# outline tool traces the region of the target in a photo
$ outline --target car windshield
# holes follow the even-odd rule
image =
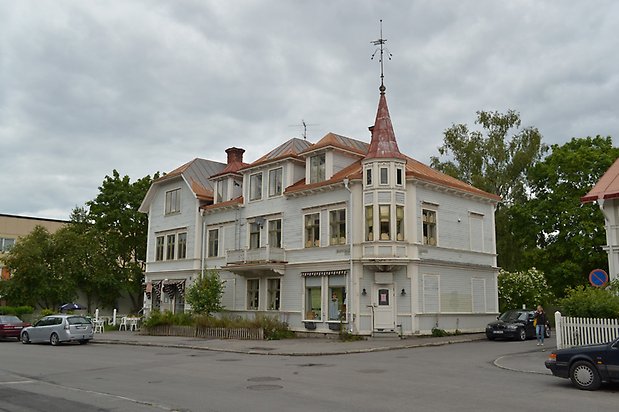
[[[21,323],[22,321],[16,316],[0,316],[0,323]]]
[[[75,316],[73,317],[69,317],[67,320],[70,325],[86,324],[90,324],[91,322],[86,317],[80,316]]]
[[[527,319],[527,314],[526,312],[516,311],[508,311],[500,315],[499,319],[505,322],[513,322],[518,320],[522,321]]]

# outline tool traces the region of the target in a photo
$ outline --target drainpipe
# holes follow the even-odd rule
[[[348,303],[347,307],[349,323],[349,332],[352,333],[356,329],[354,326],[354,317],[352,300],[353,294],[353,238],[353,229],[354,225],[352,215],[353,217],[353,194],[349,186],[349,178],[344,178],[343,182],[345,187],[349,192],[349,229],[350,237],[349,241],[350,253],[349,260],[350,258],[349,281],[349,285],[347,297],[348,297]]]
[[[206,220],[204,216],[204,212],[200,210],[200,215],[202,218],[202,235],[201,233],[202,240],[200,249],[201,257],[201,263],[200,278],[202,278],[205,268],[205,249],[206,243],[205,245],[206,239]]]

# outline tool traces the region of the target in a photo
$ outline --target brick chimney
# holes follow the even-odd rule
[[[236,163],[243,163],[243,155],[245,151],[245,150],[241,148],[232,147],[225,150],[227,154],[227,164],[230,165]]]

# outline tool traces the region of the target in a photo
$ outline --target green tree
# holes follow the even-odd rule
[[[476,124],[480,124],[483,130],[470,130],[466,124],[453,125],[444,132],[443,145],[438,149],[440,156],[448,157],[444,162],[437,157],[431,157],[431,166],[447,174],[488,192],[499,195],[508,206],[519,200],[526,199],[527,173],[534,164],[541,159],[548,147],[542,143],[542,137],[537,128],[531,127],[521,128],[520,114],[509,109],[507,113],[478,111]]]
[[[208,315],[213,313],[222,311],[221,298],[224,291],[224,282],[220,280],[218,272],[214,270],[208,270],[188,288],[186,295],[186,300],[191,306],[194,313]]]
[[[498,259],[499,266],[512,270],[519,269],[519,264],[524,261],[521,252],[525,245],[521,243],[527,239],[520,236],[517,232],[521,228],[517,225],[513,226],[515,217],[509,213],[511,206],[527,199],[528,175],[530,169],[541,159],[549,148],[542,142],[542,136],[536,127],[521,128],[521,121],[519,113],[509,109],[506,113],[478,111],[476,123],[481,126],[482,130],[471,130],[464,124],[454,125],[445,131],[443,144],[439,149],[440,157],[431,157],[431,166],[447,174],[488,192],[501,196],[503,205],[497,208],[495,218]]]
[[[153,178],[147,176],[132,183],[127,175],[121,178],[117,170],[113,170],[113,176],[106,176],[102,184],[99,188],[99,195],[93,200],[86,203],[89,208],[88,219],[92,223],[101,248],[101,269],[110,271],[122,286],[122,290],[128,294],[136,311],[142,307],[142,294],[143,272],[145,268],[148,221],[148,216],[138,211],[140,205],[154,179],[158,178],[158,172]],[[116,284],[113,280],[111,286]]]
[[[540,304],[544,304],[550,300],[552,296],[543,273],[535,268],[531,268],[527,270],[515,272],[508,272],[504,270],[500,270],[498,277],[499,304],[501,313],[508,310],[522,307],[533,308]]]
[[[45,308],[57,308],[60,304],[72,301],[77,295],[73,278],[65,273],[63,261],[58,252],[59,247],[54,235],[50,234],[48,230],[41,226],[36,226],[30,234],[19,239],[3,259],[4,263],[9,269],[12,274],[11,279],[0,281],[0,293],[10,304],[19,305],[39,306]]]
[[[527,260],[545,273],[548,281],[556,296],[563,296],[566,289],[587,283],[590,271],[596,268],[607,268],[607,254],[601,247],[606,244],[604,219],[598,206],[590,203],[582,204],[580,200],[597,182],[619,155],[619,149],[613,147],[611,137],[575,138],[562,146],[552,145],[552,153],[532,168],[529,175],[531,199],[521,206],[523,215],[529,215],[528,221],[520,223],[520,236],[529,236],[528,245],[532,246],[524,252]],[[536,229],[534,234],[531,229],[521,228],[527,224]]]

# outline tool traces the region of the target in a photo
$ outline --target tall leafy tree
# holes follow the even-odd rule
[[[106,176],[95,199],[86,203],[89,208],[88,218],[92,222],[102,248],[103,260],[108,263],[113,274],[121,282],[123,290],[127,292],[135,309],[141,308],[143,273],[145,266],[148,222],[147,215],[140,213],[138,209],[147,192],[153,180],[157,178],[158,174],[153,177],[147,176],[132,183],[127,175],[121,177],[118,171],[114,170],[111,176]]]
[[[523,238],[513,231],[520,228],[515,222],[521,217],[512,213],[511,206],[527,200],[528,174],[531,168],[541,159],[549,148],[542,142],[542,136],[536,127],[522,128],[520,114],[509,109],[506,113],[482,111],[478,111],[475,123],[481,126],[481,130],[472,130],[465,124],[454,125],[445,131],[443,144],[439,149],[439,157],[431,157],[431,164],[434,168],[488,192],[501,196],[504,205],[498,208],[495,216],[497,240],[498,264],[508,270],[524,270],[518,264],[523,261],[522,251],[527,238]]]
[[[521,231],[522,236],[534,236],[535,247],[526,252],[529,263],[544,271],[550,285],[557,296],[563,296],[566,288],[586,284],[590,271],[596,268],[607,268],[607,254],[601,247],[606,244],[604,219],[598,206],[590,203],[582,204],[580,200],[594,185],[619,156],[619,149],[612,146],[612,138],[598,136],[583,138],[574,138],[563,146],[551,145],[552,153],[534,167],[529,174],[531,200],[522,206],[522,213],[531,217],[527,223],[536,229],[536,233]]]
[[[11,279],[0,281],[0,292],[9,303],[19,305],[39,306],[45,308],[57,308],[60,304],[72,301],[77,295],[74,280],[64,271],[64,263],[56,239],[48,230],[41,226],[36,226],[31,233],[24,237],[20,238],[3,259],[12,274]]]
[[[482,130],[470,130],[466,124],[453,125],[444,132],[443,145],[439,147],[439,154],[447,160],[442,160],[438,157],[431,157],[431,166],[478,188],[502,197],[504,204],[509,206],[516,201],[526,199],[527,173],[534,164],[539,161],[547,150],[547,146],[542,143],[542,136],[536,127],[521,128],[521,121],[519,113],[509,109],[507,113],[478,111],[475,123],[481,126]]]

